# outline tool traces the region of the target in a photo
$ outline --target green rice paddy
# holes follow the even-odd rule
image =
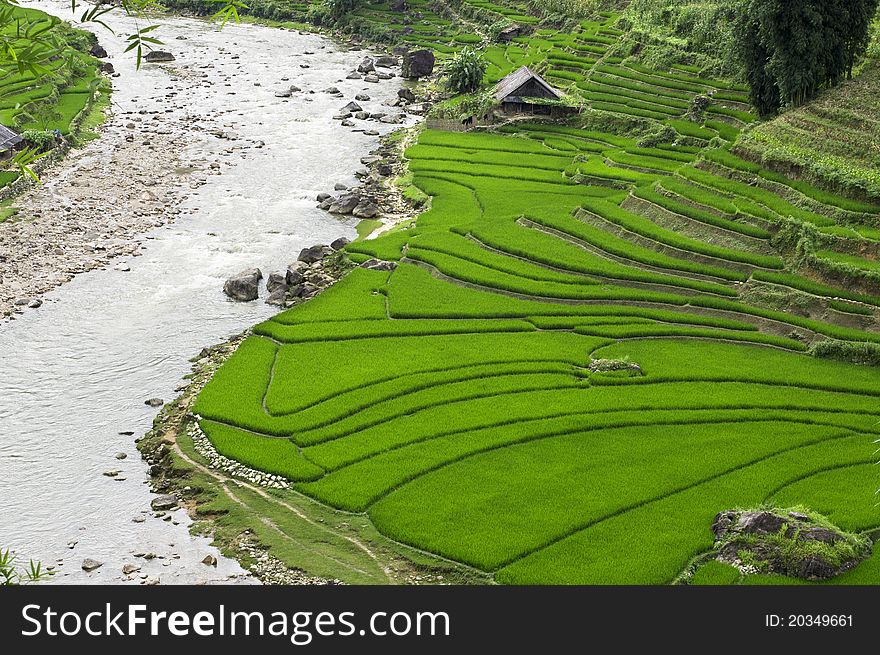
[[[636,138],[548,123],[518,122],[493,133],[424,131],[406,153],[414,184],[432,199],[413,227],[348,245],[351,258],[379,257],[399,263],[391,273],[357,269],[317,298],[262,322],[205,387],[193,409],[218,451],[252,467],[287,477],[299,492],[339,510],[364,514],[390,539],[479,569],[508,584],[664,584],[676,580],[693,558],[713,548],[712,519],[720,510],[771,503],[809,506],[851,531],[880,528],[875,500],[880,370],[806,355],[809,345],[827,338],[877,343],[880,335],[872,326],[878,296],[807,277],[789,253],[773,245],[778,224],[788,220],[829,227],[853,213],[875,218],[880,208],[770,173],[708,142],[718,136],[731,142],[751,116],[741,109],[717,112],[705,125],[685,120],[689,100],[697,93],[740,102],[741,88],[678,68],[659,72],[606,55],[613,44],[613,16],[572,33],[544,32],[489,49],[489,82],[525,63],[547,62],[548,77],[571,81],[588,106],[628,117],[645,115],[676,130],[687,145],[638,148]],[[761,303],[743,291],[752,284],[809,296],[822,311],[807,313]],[[715,563],[698,568],[694,584],[731,584],[741,581],[738,570]],[[880,584],[876,556],[845,576],[847,580]],[[589,366],[596,358],[636,363],[639,370],[600,372]],[[526,9],[472,0],[475,9],[507,16]],[[751,184],[737,175],[760,177],[768,186]],[[431,43],[426,31],[409,42]]]

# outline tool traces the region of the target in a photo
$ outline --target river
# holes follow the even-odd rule
[[[145,398],[171,399],[198,351],[270,316],[276,310],[263,302],[233,303],[222,294],[223,279],[243,269],[283,270],[303,247],[355,234],[353,219],[340,220],[315,208],[315,196],[339,182],[352,183],[361,158],[377,145],[377,138],[341,127],[332,116],[357,93],[370,93],[367,111],[378,111],[382,101],[395,96],[399,78],[374,84],[344,79],[365,54],[346,50],[320,36],[250,25],[228,25],[221,31],[199,20],[162,17],[159,35],[176,57],[173,67],[188,75],[150,64],[135,72],[133,56],[121,54],[130,23],[119,15],[110,20],[115,35],[95,29],[119,75],[114,80],[114,115],[103,136],[37,192],[64,204],[64,182],[110,163],[113,144],[122,140],[130,112],[159,112],[164,121],[198,112],[205,122],[236,134],[232,142],[201,129],[181,139],[180,161],[222,161],[222,174],[201,176],[205,184],[182,194],[176,221],[142,234],[140,254],[119,265],[84,273],[44,296],[42,308],[28,309],[0,327],[0,545],[55,568],[54,583],[174,583],[249,581],[237,562],[221,557],[206,538],[190,536],[185,510],[176,510],[171,522],[152,516],[146,466],[135,449],[134,438],[148,430],[157,410],[145,405]],[[69,2],[30,2],[33,6],[69,19]],[[304,90],[288,99],[274,97],[276,89],[293,84]],[[80,567],[86,557],[104,564],[89,574]],[[121,567],[128,562],[142,566],[138,574],[124,577]],[[396,126],[371,122],[363,126],[385,133]],[[341,89],[344,99],[321,92],[331,84]],[[208,553],[219,557],[216,568],[201,563]],[[103,474],[109,470],[121,471],[114,479]],[[135,556],[155,552],[155,560]]]

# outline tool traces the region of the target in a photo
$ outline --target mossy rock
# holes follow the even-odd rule
[[[840,530],[822,515],[803,508],[780,509],[776,508],[760,508],[753,510],[727,510],[716,515],[712,528],[716,538],[717,560],[737,566],[743,572],[779,574],[807,580],[826,580],[854,567],[872,554],[872,546],[869,538]]]

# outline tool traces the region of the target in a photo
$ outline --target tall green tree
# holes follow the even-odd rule
[[[829,87],[852,75],[852,71],[868,45],[871,22],[877,10],[879,0],[744,0],[736,31],[737,47],[752,93],[752,99],[762,116],[772,114],[784,104],[801,104],[814,96],[820,89]]]

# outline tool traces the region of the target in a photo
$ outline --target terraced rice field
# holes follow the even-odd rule
[[[96,85],[100,79],[96,59],[72,46],[76,42],[85,43],[84,35],[63,24],[56,24],[53,28],[61,39],[71,45],[63,50],[63,56],[57,56],[45,64],[50,73],[38,75],[13,68],[0,71],[0,124],[13,128],[18,132],[29,131],[50,131],[57,130],[66,137],[70,136],[76,119],[90,103],[96,91]],[[51,23],[45,13],[33,9],[15,8],[15,13],[32,20],[35,29],[43,29]],[[13,172],[0,179],[0,187],[18,178],[18,172]]]
[[[874,499],[880,387],[879,369],[809,356],[810,345],[828,339],[877,344],[878,297],[807,277],[773,237],[784,224],[846,229],[876,222],[880,208],[761,170],[725,149],[751,115],[740,108],[742,90],[683,71],[652,71],[602,58],[615,33],[611,16],[574,34],[546,34],[504,47],[489,76],[542,57],[571,80],[594,108],[660,121],[680,132],[683,144],[643,148],[632,138],[552,124],[518,122],[493,133],[424,131],[406,154],[416,184],[432,201],[413,227],[347,246],[355,262],[375,257],[399,263],[392,273],[358,269],[317,298],[260,324],[202,392],[194,410],[220,453],[293,480],[297,490],[340,510],[366,514],[381,532],[398,541],[474,567],[508,584],[660,584],[675,581],[692,558],[712,548],[711,520],[719,510],[770,503],[810,505],[850,531],[880,528]],[[713,105],[703,125],[683,119],[692,96],[714,90],[735,101]],[[794,295],[805,301],[797,311],[763,302],[757,291]],[[847,583],[880,583],[873,559],[847,575]],[[720,566],[700,570],[695,582],[735,582],[738,576]],[[622,362],[620,371],[595,365],[596,359]],[[860,235],[847,238],[869,248],[875,243]]]

